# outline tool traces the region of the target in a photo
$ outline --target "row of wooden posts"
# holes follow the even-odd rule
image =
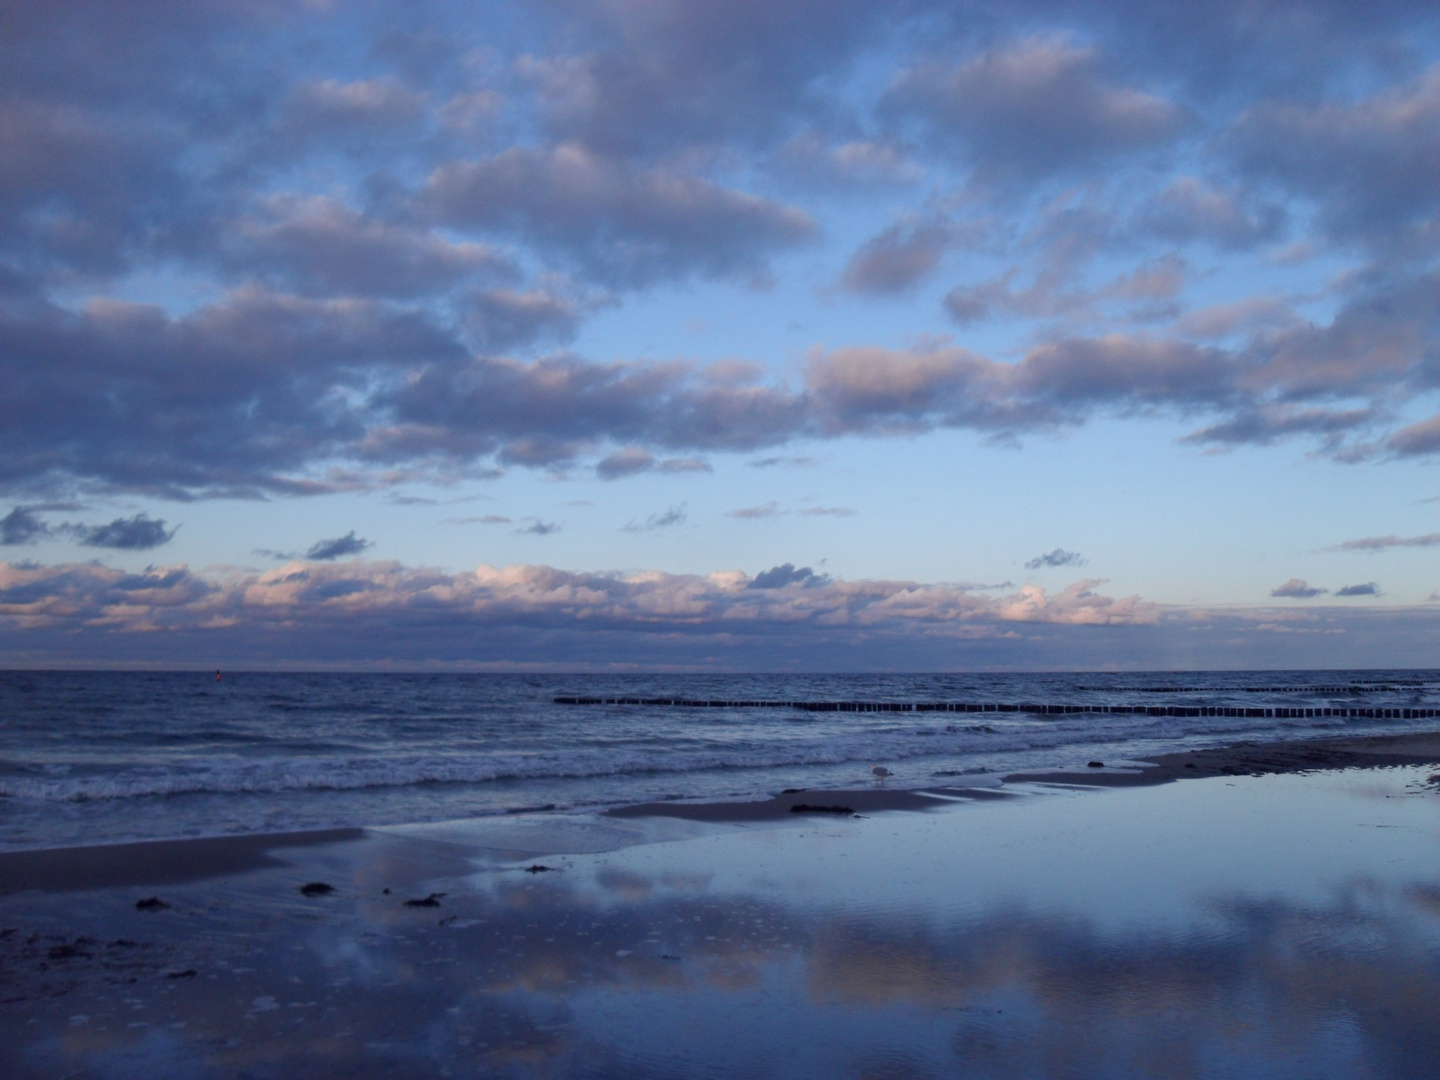
[[[1351,706],[1305,707],[1274,706],[1266,707],[1171,705],[1159,706],[1120,704],[1072,704],[832,701],[811,701],[559,696],[553,702],[564,705],[651,706],[686,708],[767,708],[792,709],[810,712],[872,712],[1021,713],[1045,715],[1093,713],[1177,717],[1311,718],[1319,717],[1419,719],[1440,717],[1440,709],[1405,707],[1355,707]]]

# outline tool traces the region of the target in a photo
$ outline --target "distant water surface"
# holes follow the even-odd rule
[[[1404,711],[1440,708],[1440,671],[1366,671],[1104,674],[719,676],[228,674],[219,683],[208,673],[0,673],[0,850],[153,838],[445,820],[546,807],[581,810],[659,798],[747,798],[786,787],[824,787],[868,782],[872,762],[891,768],[895,786],[991,782],[1005,772],[1077,765],[1095,757],[1115,764],[1151,753],[1250,741],[1440,729],[1437,718],[1404,718]],[[1085,713],[812,712],[806,710],[555,704],[564,696],[804,701],[1182,706],[1290,712],[1361,709],[1395,716],[1167,716]]]

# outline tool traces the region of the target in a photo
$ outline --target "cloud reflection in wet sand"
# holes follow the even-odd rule
[[[984,1077],[1428,1076],[1440,1055],[1440,880],[1409,867],[1383,875],[1391,850],[1336,848],[1349,870],[1321,883],[1298,872],[1292,889],[1278,888],[1283,871],[1244,889],[1217,881],[1182,919],[1148,919],[1134,896],[1160,864],[1137,853],[1135,880],[1110,879],[1108,898],[1008,897],[995,888],[953,904],[897,902],[881,888],[844,895],[805,850],[839,861],[866,853],[864,832],[832,826],[722,837],[733,845],[657,844],[592,856],[549,857],[554,873],[524,874],[524,862],[488,860],[477,874],[434,844],[449,863],[428,862],[424,842],[386,838],[356,846],[349,864],[320,852],[340,892],[322,901],[300,899],[293,882],[316,867],[290,867],[172,889],[173,910],[147,916],[113,893],[7,898],[0,921],[19,930],[0,942],[0,982],[26,998],[0,1006],[0,1072],[17,1077],[68,1074],[126,1077],[187,1075]],[[1363,785],[1342,794],[1352,822],[1392,812],[1391,840],[1423,854],[1435,845],[1424,825],[1435,797],[1386,778],[1391,802]],[[985,874],[960,845],[930,844],[946,888]],[[92,934],[94,960],[43,961],[60,934]],[[155,957],[122,972],[107,960],[111,939],[142,941]],[[1199,781],[1143,795],[1173,814],[1172,837],[1198,816],[1172,794]],[[726,852],[752,855],[750,885],[737,888],[733,866],[696,871],[696,864]],[[1002,822],[960,810],[937,821],[932,839]],[[916,832],[915,818],[872,819],[870,838]],[[404,898],[444,890],[440,910],[404,907]],[[199,969],[195,978],[166,978],[183,968]]]

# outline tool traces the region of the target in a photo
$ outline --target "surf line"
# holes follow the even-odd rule
[[[1259,707],[1228,706],[1077,704],[829,701],[745,700],[715,699],[557,696],[553,700],[554,704],[585,706],[639,706],[685,708],[720,708],[791,709],[810,712],[880,712],[1019,713],[1042,715],[1062,715],[1090,713],[1171,717],[1313,718],[1423,719],[1440,717],[1440,709],[1391,707],[1297,707],[1281,706]]]

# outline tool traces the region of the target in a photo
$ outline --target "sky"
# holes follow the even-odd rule
[[[400,667],[442,670],[919,670],[1440,666],[1440,9],[1430,0],[1181,0],[1177,3],[942,0],[504,0],[483,4],[419,0],[0,0],[0,666]]]

